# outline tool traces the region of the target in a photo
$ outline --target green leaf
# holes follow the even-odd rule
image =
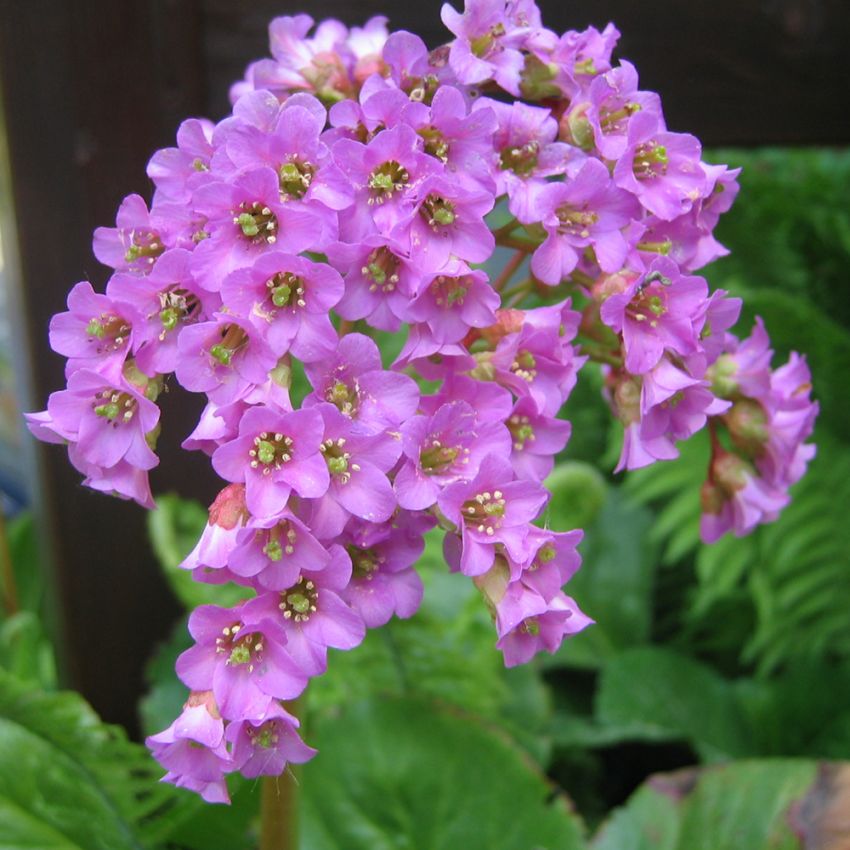
[[[80,696],[71,692],[48,694],[21,683],[0,670],[0,849],[5,850],[141,850],[165,845],[196,850],[229,850],[252,845],[246,837],[259,809],[257,783],[235,777],[230,780],[232,807],[210,806],[194,793],[160,783],[164,771],[144,747],[128,741],[121,728],[103,724]]]
[[[836,767],[817,778],[817,764],[809,761],[765,760],[743,762],[653,777],[634,794],[625,807],[616,811],[592,842],[592,850],[801,850],[802,842],[792,829],[792,821],[806,830],[805,835],[830,834],[823,827],[830,817],[829,807],[844,805]]]
[[[714,760],[750,754],[749,728],[732,686],[709,668],[689,658],[659,647],[645,647],[624,652],[608,663],[602,670],[596,702],[596,719],[600,725],[620,727],[632,731],[629,737],[652,740],[686,739],[705,760]]]
[[[47,581],[39,555],[34,522],[31,514],[24,512],[6,525],[5,530],[17,596],[18,610],[8,615],[0,604],[0,666],[18,678],[46,688],[56,687],[56,669],[54,652],[43,622]],[[0,536],[5,528],[0,523]]]
[[[322,754],[303,768],[302,847],[306,850],[463,850],[578,850],[583,847],[581,826],[562,796],[553,796],[553,789],[532,762],[506,737],[489,730],[478,721],[423,699],[388,699],[349,706],[342,715],[327,714],[310,731],[310,738]]]
[[[167,843],[169,849],[178,847],[182,850],[242,850],[256,847],[262,784],[261,780],[250,780],[242,778],[238,773],[227,777],[231,800],[231,806],[213,805],[205,802],[198,795],[188,791],[177,790],[179,804],[170,811],[167,819],[161,821],[163,828],[157,837],[159,842]]]
[[[608,497],[595,522],[586,531],[585,538],[580,547],[584,563],[567,587],[567,591],[596,623],[577,636],[565,642],[552,663],[586,667],[597,667],[621,649],[639,644],[648,639],[651,622],[651,590],[655,561],[655,547],[647,540],[652,518],[650,511],[633,503],[617,488],[609,488]]]
[[[6,538],[13,567],[19,606],[23,610],[38,612],[44,602],[45,578],[34,518],[30,512],[24,511],[6,524]]]
[[[674,461],[657,463],[645,468],[627,473],[624,489],[639,504],[659,503],[650,538],[663,549],[662,560],[665,565],[672,565],[700,546],[699,527],[700,504],[699,491],[708,463],[708,441],[705,433],[701,432],[679,445],[680,457]]]
[[[4,848],[82,848],[95,850],[119,850],[143,847],[138,822],[165,803],[171,791],[156,786],[157,770],[144,749],[129,743],[118,729],[103,725],[82,698],[72,693],[47,694],[38,692],[0,671],[0,830]]]
[[[749,726],[752,732],[752,752],[765,755],[807,756],[821,758],[850,758],[850,709],[850,667],[829,662],[822,662],[817,664],[797,663],[769,680],[744,679],[735,683],[738,701],[749,718]]]
[[[23,681],[48,688],[54,687],[56,683],[56,673],[54,653],[38,616],[30,611],[22,610],[0,623],[0,665],[10,673]]]
[[[587,362],[579,372],[577,384],[559,415],[569,420],[572,424],[572,431],[569,443],[562,455],[564,459],[583,461],[605,468],[605,464],[601,461],[609,442],[609,432],[619,427],[619,423],[611,416],[610,409],[603,397],[604,378],[599,364]]]
[[[803,296],[823,312],[845,325],[850,325],[850,302],[846,297],[846,270],[850,261],[850,214],[846,201],[850,188],[850,153],[845,149],[809,149],[724,150],[714,152],[715,160],[744,166],[740,179],[741,192],[731,211],[721,217],[715,236],[732,252],[708,268],[711,282],[727,289],[733,279],[746,279],[749,285],[773,292],[787,292]]]

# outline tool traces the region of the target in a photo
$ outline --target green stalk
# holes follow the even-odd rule
[[[265,776],[262,782],[261,811],[261,828],[259,850],[299,850],[298,810],[299,784],[292,765],[288,765],[281,776]],[[297,716],[298,702],[292,702],[285,706],[290,713]]]
[[[297,820],[298,798],[298,786],[290,765],[281,776],[265,776],[262,783],[260,850],[298,850],[298,825]]]

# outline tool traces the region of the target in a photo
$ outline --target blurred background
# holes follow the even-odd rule
[[[552,658],[523,670],[502,671],[487,614],[471,589],[442,574],[439,546],[429,547],[421,565],[429,599],[417,620],[393,625],[332,666],[310,699],[316,727],[328,743],[315,773],[332,785],[337,768],[363,792],[382,777],[344,774],[359,735],[369,740],[368,717],[382,716],[386,739],[371,746],[438,763],[444,751],[416,752],[403,731],[415,716],[446,745],[469,738],[454,725],[458,713],[478,718],[481,782],[487,780],[487,751],[520,774],[532,759],[551,818],[551,794],[564,789],[588,825],[599,823],[652,773],[694,765],[764,757],[850,758],[850,402],[846,387],[850,373],[850,128],[846,62],[850,9],[840,0],[768,0],[699,2],[604,0],[582,5],[540,1],[545,25],[557,31],[615,22],[623,35],[615,55],[635,63],[644,88],[660,92],[669,129],[699,136],[709,161],[743,167],[740,196],[716,232],[732,254],[703,271],[710,283],[744,297],[747,305],[739,330],[745,336],[756,313],[765,319],[780,363],[792,349],[808,354],[821,411],[817,458],[780,521],[743,540],[725,539],[709,549],[697,545],[698,492],[707,456],[698,437],[684,448],[682,460],[623,477],[611,475],[618,437],[600,400],[598,376],[588,369],[566,411],[574,434],[553,477],[549,523],[558,530],[585,527],[584,566],[570,591],[598,623]],[[59,687],[77,689],[102,718],[137,737],[169,724],[184,697],[171,672],[174,656],[185,646],[185,610],[209,597],[174,571],[205,522],[205,508],[217,490],[206,456],[178,450],[202,404],[177,392],[163,398],[162,464],[152,474],[154,494],[166,494],[156,515],[84,489],[61,448],[36,445],[21,426],[20,411],[43,409],[49,393],[63,387],[63,362],[47,345],[47,324],[78,279],[102,287],[108,276],[91,254],[91,230],[112,223],[121,198],[132,192],[151,196],[144,166],[155,149],[171,145],[179,122],[190,115],[221,119],[229,110],[227,91],[251,60],[268,55],[266,25],[276,15],[303,12],[358,25],[374,14],[387,14],[392,29],[410,29],[434,46],[447,39],[436,3],[149,0],[142,2],[4,0],[0,4],[0,470],[2,605],[0,612],[0,668],[50,693]],[[352,710],[343,727],[321,722],[358,698],[374,708]],[[458,832],[449,844],[387,843],[386,847],[471,847]],[[213,827],[204,847],[241,845]],[[308,810],[321,814],[324,801],[311,798]],[[253,797],[238,823],[250,823]],[[368,793],[356,806],[369,811]]]

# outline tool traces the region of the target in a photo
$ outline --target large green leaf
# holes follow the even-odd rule
[[[640,739],[685,739],[706,761],[746,755],[752,753],[748,723],[736,697],[734,688],[711,669],[687,657],[659,647],[642,647],[622,653],[603,667],[596,702],[596,720],[603,727],[611,726],[621,730],[622,736]]]
[[[777,756],[805,756],[823,758],[850,759],[850,665],[824,661],[816,664],[800,663],[783,670],[769,679],[744,679],[734,683],[739,703],[749,717],[752,734],[752,750],[754,754]]]
[[[148,850],[164,846],[197,850],[231,850],[252,846],[246,835],[258,812],[259,796],[255,782],[231,778],[232,807],[209,806],[196,794],[159,783],[163,771],[144,747],[128,741],[122,729],[104,724],[78,694],[70,692],[44,694],[0,671],[0,850]]]
[[[24,512],[4,526],[0,522],[0,536],[5,532],[5,540],[0,540],[0,546],[5,545],[11,560],[11,574],[15,583],[16,611],[8,614],[0,604],[0,666],[19,679],[49,688],[56,686],[56,669],[54,652],[45,628],[44,619],[46,606],[45,589],[48,585],[44,567],[40,557],[36,528],[31,513]],[[0,589],[0,596],[5,595],[5,590]]]
[[[347,708],[342,714],[328,713],[314,724],[309,737],[322,753],[303,769],[302,847],[306,850],[484,850],[577,850],[583,847],[581,824],[535,766],[508,738],[487,728],[480,722],[431,701],[409,698],[362,702]]]
[[[846,836],[846,821],[839,820],[847,799],[841,797],[842,774],[848,767],[828,766],[818,774],[817,763],[809,761],[765,760],[743,762],[653,777],[635,793],[624,808],[617,810],[592,842],[593,850],[801,850],[805,848],[845,846],[820,842],[825,835]],[[829,820],[838,815],[836,823]]]
[[[73,693],[47,694],[34,690],[0,671],[0,848],[31,848],[113,850],[143,847],[136,823],[165,802],[169,791],[158,792],[153,764],[145,751],[129,743],[117,729],[103,725],[84,701]]]
[[[651,593],[656,549],[647,538],[653,516],[648,509],[634,504],[617,488],[609,488],[607,497],[595,521],[585,532],[585,538],[580,547],[584,563],[565,591],[575,598],[581,607],[596,623],[577,636],[566,641],[555,657],[554,663],[593,668],[598,667],[622,649],[641,644],[648,639],[651,622]]]

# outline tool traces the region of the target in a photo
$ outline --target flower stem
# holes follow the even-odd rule
[[[526,253],[531,253],[539,247],[539,243],[519,236],[504,236],[502,237],[497,237],[497,243],[502,246],[514,248],[525,252]]]
[[[261,810],[261,829],[259,850],[298,850],[298,805],[299,785],[291,765],[287,765],[282,775],[264,777],[262,783]],[[286,705],[286,709],[292,714],[297,716],[298,703],[294,701]]]
[[[596,279],[577,269],[575,269],[570,275],[568,279],[572,283],[589,289],[596,283]]]
[[[521,225],[516,218],[512,217],[506,224],[493,231],[493,233],[497,241],[502,238],[508,236]]]
[[[281,776],[265,776],[262,783],[260,850],[298,850],[298,826],[297,822],[298,788],[291,766],[288,766]]]
[[[493,288],[499,293],[509,281],[527,256],[526,251],[518,250],[510,260],[505,265],[498,277],[493,284]]]

